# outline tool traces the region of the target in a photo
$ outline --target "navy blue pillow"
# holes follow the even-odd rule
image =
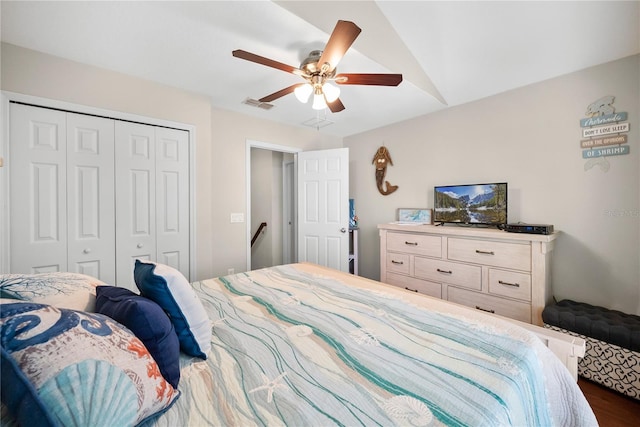
[[[160,306],[151,300],[136,294],[128,289],[114,286],[97,286],[96,291],[96,312],[106,315],[125,326],[133,332],[135,336],[141,340],[158,365],[162,376],[176,389],[180,378],[180,367],[179,363],[180,349],[180,344],[174,327],[168,316]]]

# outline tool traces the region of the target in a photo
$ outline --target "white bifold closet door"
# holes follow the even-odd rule
[[[72,271],[90,275],[110,283],[115,281],[115,242],[113,206],[114,198],[113,176],[114,172],[114,140],[113,125],[99,118],[16,104],[11,104],[10,140],[11,200],[10,206],[11,226],[10,236],[11,272],[36,273],[59,271]]]
[[[16,273],[71,271],[91,275],[109,283],[134,289],[133,266],[136,258],[153,260],[173,266],[189,278],[189,207],[188,132],[184,131],[12,103],[10,110],[10,271]]]
[[[116,239],[118,243],[117,260],[117,281],[120,286],[133,285],[133,270],[136,258],[161,262],[184,272],[189,270],[189,220],[188,216],[189,194],[188,171],[188,149],[187,132],[178,130],[125,122],[118,122],[116,128],[116,186],[117,190],[116,213]]]

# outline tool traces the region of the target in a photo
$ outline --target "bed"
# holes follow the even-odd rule
[[[598,425],[592,411],[579,389],[570,368],[581,345],[564,335],[486,314],[434,298],[420,296],[395,287],[312,264],[302,263],[268,268],[189,284],[206,317],[206,343],[187,354],[179,351],[179,381],[174,389],[161,381],[150,386],[154,391],[163,390],[160,402],[137,412],[131,424],[163,426],[342,425],[475,425],[542,425],[583,426]],[[16,424],[6,402],[16,407],[16,398],[5,397],[6,361],[20,363],[20,352],[6,355],[6,328],[13,324],[13,338],[21,331],[9,319],[10,306],[22,310],[45,310],[32,298],[28,309],[15,299],[2,299],[3,390],[2,425]],[[84,412],[100,412],[89,416],[97,423],[117,425],[116,419],[95,408],[98,397],[85,397]],[[114,329],[116,324],[95,314],[76,310],[70,314],[100,322]],[[39,394],[42,382],[22,381],[33,388],[21,396]],[[57,316],[68,309],[46,307]],[[46,403],[42,410],[56,422]],[[178,304],[197,303],[189,299]],[[2,297],[16,296],[3,291]],[[202,327],[191,336],[202,334]]]

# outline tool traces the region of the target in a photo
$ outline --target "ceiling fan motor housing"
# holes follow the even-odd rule
[[[323,73],[321,64],[318,63],[322,55],[323,51],[321,50],[314,50],[309,53],[308,57],[304,59],[300,65],[300,69],[308,76],[317,76],[321,75],[323,79],[329,79],[334,77],[336,73],[335,67],[331,72],[325,72]]]

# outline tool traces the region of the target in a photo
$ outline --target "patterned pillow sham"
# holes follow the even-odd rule
[[[158,366],[140,340],[125,327],[104,315],[64,309],[37,303],[0,299],[0,342],[2,346],[2,374],[1,379],[2,401],[17,420],[19,425],[38,425],[51,420],[58,425],[137,425],[159,415],[168,409],[180,394],[161,375]]]
[[[64,308],[89,312],[95,312],[96,286],[105,285],[101,280],[84,274],[65,272],[53,272],[49,273],[29,274],[6,274],[0,275],[0,297],[42,303]]]

